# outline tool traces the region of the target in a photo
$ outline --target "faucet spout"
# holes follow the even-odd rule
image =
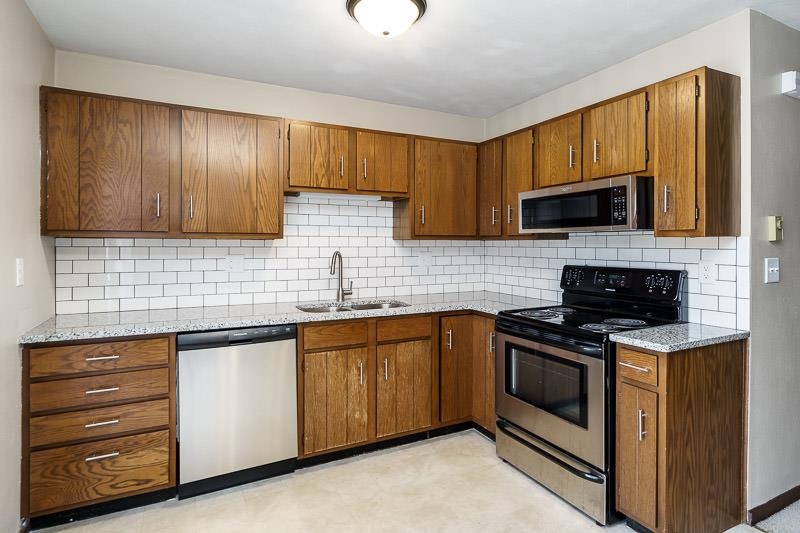
[[[331,260],[330,272],[333,276],[337,271],[337,261],[338,263],[338,279],[337,302],[341,303],[345,300],[345,296],[352,295],[352,280],[350,281],[349,288],[345,290],[343,283],[343,258],[339,250],[338,250],[333,253]]]

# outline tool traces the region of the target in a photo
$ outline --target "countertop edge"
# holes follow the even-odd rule
[[[687,336],[681,339],[669,340],[659,340],[658,332],[654,331],[672,326],[663,326],[656,328],[650,328],[629,333],[618,333],[610,335],[610,340],[619,344],[665,353],[669,353],[744,340],[750,338],[750,332],[745,330],[731,330],[721,331],[698,337]],[[692,326],[705,327],[699,324],[686,324]],[[653,337],[647,338],[648,333]]]

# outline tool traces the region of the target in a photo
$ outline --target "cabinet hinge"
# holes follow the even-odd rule
[[[645,99],[645,112],[648,112],[650,108],[649,100],[647,99]]]
[[[700,86],[698,85],[696,85],[695,90],[695,96],[698,97],[700,96]]]
[[[278,138],[280,139],[282,135],[280,128],[278,130]]]
[[[695,219],[698,220],[699,220],[700,216],[700,211],[699,207],[696,207],[695,210]]]
[[[531,136],[532,144],[535,144],[535,132],[532,132],[532,138]]]
[[[645,148],[645,161],[648,162],[650,158],[649,149],[647,148]]]
[[[287,140],[289,140],[290,141],[291,125],[290,123],[287,128]]]

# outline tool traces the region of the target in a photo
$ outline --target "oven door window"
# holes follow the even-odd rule
[[[606,188],[567,194],[523,199],[522,204],[522,229],[581,228],[585,227],[608,226],[612,225],[612,202],[611,195],[612,189]]]
[[[540,351],[531,349],[508,343],[506,347],[506,367],[505,386],[507,394],[571,423],[588,429],[587,373],[585,365]]]

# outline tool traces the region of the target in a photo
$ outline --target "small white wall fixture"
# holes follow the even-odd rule
[[[800,99],[800,71],[788,71],[782,73],[781,80],[781,93],[796,99]]]

